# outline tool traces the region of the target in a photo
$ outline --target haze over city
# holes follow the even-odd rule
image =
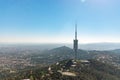
[[[78,37],[79,43],[91,43],[106,42],[119,43],[120,41],[120,37],[118,37],[120,33],[120,22],[119,24],[120,18],[120,4],[119,6],[120,1],[118,0],[0,0],[0,43],[70,43],[74,42],[72,41],[74,37],[74,30],[75,22],[77,19],[78,29]]]

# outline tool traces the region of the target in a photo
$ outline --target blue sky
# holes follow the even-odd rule
[[[119,38],[120,30],[120,4],[119,6],[120,2],[119,0],[0,0],[0,42],[10,42],[15,43],[13,42],[24,43],[72,43],[72,41],[74,37],[74,28],[75,22],[77,19],[78,29],[78,35],[79,43],[87,43],[106,42],[120,42],[120,36]]]

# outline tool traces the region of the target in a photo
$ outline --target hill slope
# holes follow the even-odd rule
[[[72,60],[63,60],[65,61],[61,61],[54,64],[50,66],[41,68],[37,67],[36,68],[28,69],[22,71],[17,74],[13,74],[12,76],[9,76],[9,80],[16,80],[27,79],[32,78],[32,80],[120,80],[120,70],[115,67],[111,66],[112,65],[105,64],[95,60],[76,60],[78,61]]]

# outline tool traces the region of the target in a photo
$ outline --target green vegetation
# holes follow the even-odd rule
[[[31,80],[120,80],[120,70],[115,67],[108,64],[101,63],[100,61],[92,60],[88,60],[89,62],[89,64],[84,64],[84,62],[78,61],[77,62],[75,67],[71,67],[72,63],[71,64],[71,60],[66,60],[59,62],[59,65],[54,64],[52,65],[51,66],[51,71],[48,71],[48,67],[39,68],[39,67],[28,69],[22,71],[18,73],[8,77],[5,79],[2,80],[19,80],[23,79],[27,78],[25,79],[29,78]],[[63,75],[59,72],[57,71],[61,69],[61,68],[63,68],[63,72],[64,71],[70,70],[68,71],[74,73],[78,76],[72,77],[74,76],[69,76]],[[32,75],[30,71],[32,70]],[[63,67],[64,65],[65,67],[64,69]]]

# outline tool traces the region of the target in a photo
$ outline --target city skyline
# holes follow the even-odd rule
[[[0,43],[70,43],[74,42],[72,41],[74,37],[74,28],[75,20],[77,20],[78,28],[78,37],[79,43],[94,43],[105,42],[120,43],[120,38],[118,37],[120,33],[120,22],[119,24],[120,18],[120,8],[119,10],[120,4],[119,6],[120,1],[118,0],[33,0],[1,0],[0,3]]]

